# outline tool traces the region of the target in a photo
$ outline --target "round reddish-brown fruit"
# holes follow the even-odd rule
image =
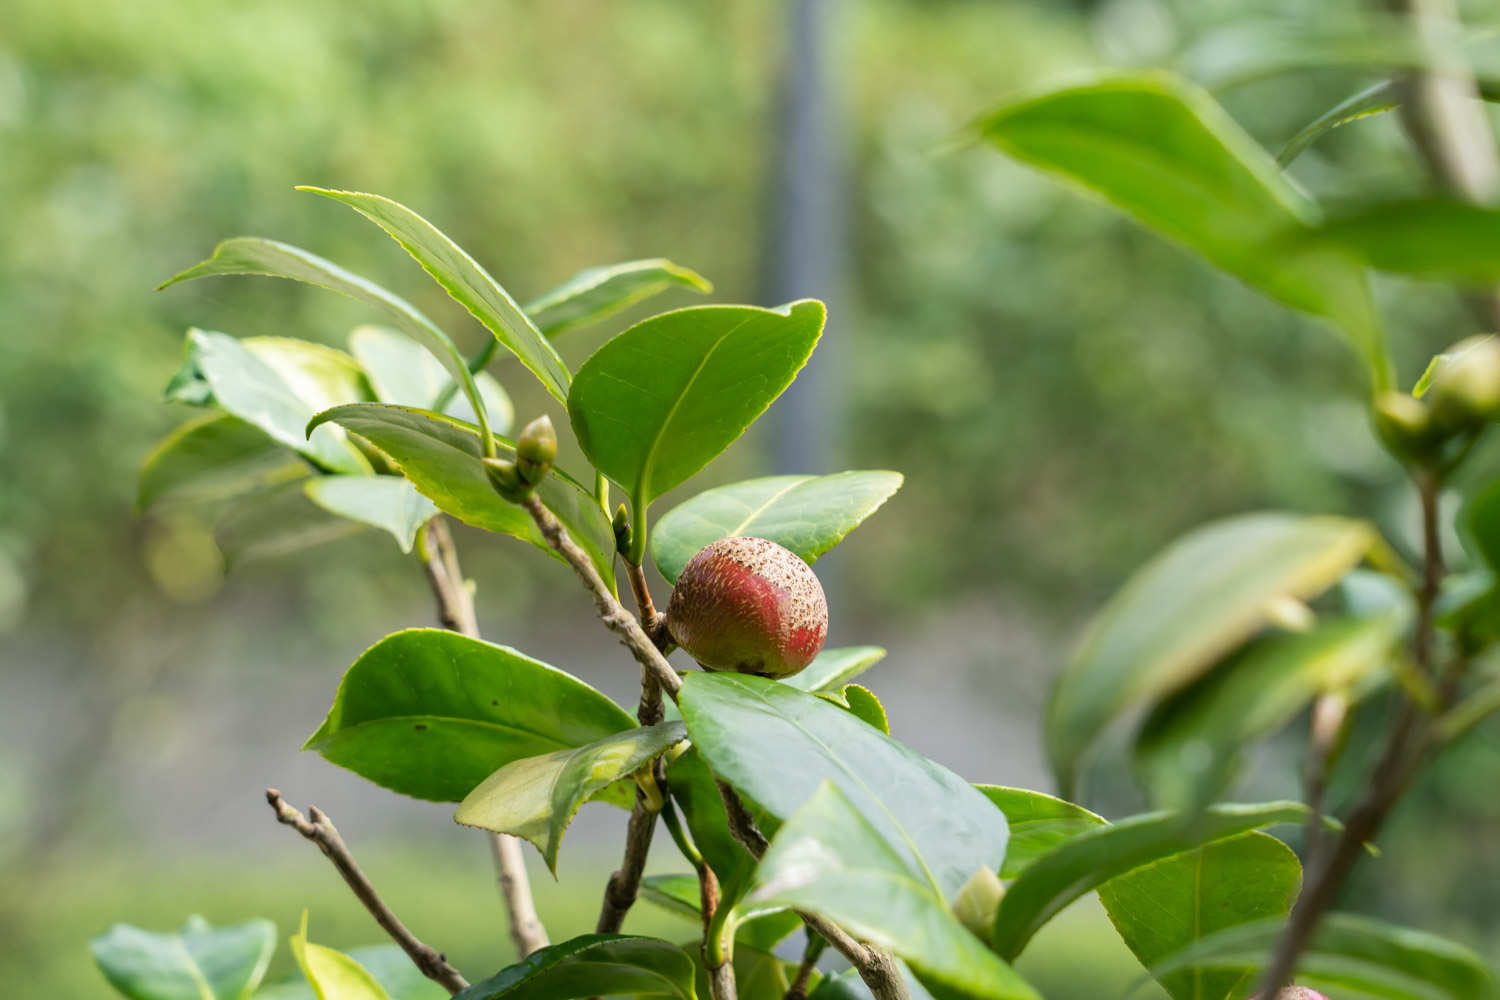
[[[1326,996],[1308,987],[1296,986],[1290,986],[1281,990],[1277,995],[1276,1000],[1329,1000]],[[1258,994],[1250,1000],[1260,1000],[1260,995]]]
[[[822,647],[826,636],[828,614],[825,596],[816,575],[800,557],[768,539],[732,536],[702,548],[685,566],[670,597],[666,623],[672,639],[707,669],[783,678],[805,669]]]

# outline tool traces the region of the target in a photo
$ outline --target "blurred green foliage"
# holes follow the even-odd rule
[[[130,515],[137,466],[153,440],[189,414],[156,402],[190,324],[246,335],[292,335],[338,344],[368,313],[333,295],[283,282],[220,278],[154,295],[148,289],[237,233],[283,238],[366,273],[408,297],[474,351],[486,335],[379,233],[349,212],[291,188],[303,182],[389,194],[433,219],[523,300],[588,265],[666,254],[714,279],[720,301],[759,301],[769,227],[783,25],[781,4],[558,0],[544,4],[388,0],[185,4],[171,0],[7,0],[0,54],[0,641],[56,642],[80,691],[99,683],[81,727],[111,718],[117,684],[131,685],[136,637],[186,627],[214,634],[213,594],[267,593],[262,610],[291,634],[367,635],[425,598],[394,546],[368,539],[224,580],[204,527],[189,518],[138,521]],[[1179,531],[1218,514],[1266,505],[1337,513],[1375,509],[1398,538],[1411,518],[1393,466],[1375,448],[1356,399],[1361,376],[1335,335],[1262,299],[1106,210],[984,150],[946,150],[951,135],[997,98],[1071,73],[1113,65],[1185,64],[1203,76],[1274,64],[1217,94],[1270,149],[1375,77],[1369,68],[1305,69],[1273,40],[1347,29],[1354,0],[1103,0],[1060,5],[1033,0],[844,0],[834,60],[846,148],[850,267],[837,334],[846,339],[842,466],[900,469],[907,486],[841,559],[860,614],[1006,597],[1034,613],[1044,634],[1076,622],[1137,565]],[[1500,809],[1471,795],[1500,778],[1492,731],[1460,746],[1401,817],[1383,869],[1357,889],[1413,921],[1471,938],[1495,930],[1494,860],[1477,847],[1500,823]],[[1394,115],[1340,128],[1298,159],[1292,177],[1323,198],[1424,186]],[[1406,386],[1431,354],[1473,328],[1452,293],[1393,280],[1379,286]],[[526,613],[548,587],[572,595],[573,582],[545,564],[535,585],[506,570],[534,554],[505,541],[469,550],[483,598]],[[496,366],[523,416],[555,408],[512,361]],[[743,447],[696,485],[769,471]],[[562,342],[573,366],[622,321]],[[24,825],[33,815],[18,793],[0,792],[0,819]],[[1420,815],[1458,809],[1463,822],[1434,834]],[[112,916],[150,923],[123,894]],[[1415,920],[1413,897],[1443,920]],[[40,915],[11,907],[10,922]]]

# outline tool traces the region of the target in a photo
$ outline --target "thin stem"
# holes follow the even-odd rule
[[[491,337],[474,357],[466,365],[471,375],[476,375],[485,369],[493,357],[499,344],[498,338]],[[459,383],[455,381],[450,381],[434,400],[430,409],[439,412],[450,402],[459,389]]]
[[[827,940],[809,928],[807,932],[807,941],[803,956],[794,980],[784,996],[784,1000],[806,1000],[807,991],[811,975],[828,944]]]
[[[309,806],[307,817],[285,802],[277,789],[267,788],[266,797],[279,822],[292,827],[305,838],[314,843],[331,862],[360,901],[384,930],[407,954],[422,973],[454,994],[469,985],[462,975],[446,961],[445,956],[416,938],[381,898],[357,864],[331,821],[315,806]]]
[[[651,596],[642,566],[626,561],[626,574],[636,603],[638,616],[643,628],[659,650],[665,652],[672,642],[666,628],[666,616],[658,611]]]
[[[445,518],[440,514],[428,522],[419,541],[418,552],[438,606],[438,616],[444,627],[473,638],[480,636],[472,594],[463,576],[455,544]],[[510,933],[519,957],[523,958],[550,943],[547,932],[536,910],[520,841],[510,835],[491,833],[490,838],[491,853],[496,868],[497,884],[507,911]]]
[[[635,802],[627,828],[625,854],[620,868],[611,875],[607,883],[600,914],[596,926],[597,933],[618,933],[626,915],[638,896],[640,884],[652,839],[659,808],[654,808],[644,790],[638,787]]]

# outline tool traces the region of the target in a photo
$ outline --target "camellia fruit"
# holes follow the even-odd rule
[[[1296,986],[1288,986],[1280,991],[1277,995],[1276,1000],[1329,1000],[1326,996],[1308,987]],[[1260,1000],[1260,995],[1258,994],[1249,1000]]]
[[[826,637],[828,613],[825,595],[815,574],[799,556],[769,540],[752,537],[733,537],[719,540],[698,551],[683,570],[671,595],[666,616],[670,637],[706,669],[784,678],[803,670],[821,649]]]

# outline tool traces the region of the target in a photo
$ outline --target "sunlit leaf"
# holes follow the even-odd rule
[[[262,918],[216,929],[194,915],[175,933],[154,933],[119,923],[89,943],[96,964],[115,989],[131,1000],[238,1000],[249,996],[264,976],[275,947],[275,924]]]
[[[395,539],[402,552],[411,552],[416,532],[438,511],[431,501],[419,494],[411,483],[405,479],[391,476],[345,476],[331,475],[317,477],[304,481],[303,489],[312,501],[329,512],[386,531]]]
[[[874,646],[860,646],[821,650],[805,670],[782,680],[782,682],[805,691],[818,691],[835,689],[857,677],[885,657],[885,649]]]
[[[1013,879],[1035,860],[1082,833],[1106,824],[1103,818],[1082,807],[1047,794],[1024,789],[987,785],[976,785],[978,789],[1004,813],[1009,824],[1010,836],[1004,863],[998,874],[1005,879]]]
[[[350,350],[367,374],[376,399],[381,402],[428,409],[454,384],[447,369],[428,349],[397,331],[375,326],[361,326],[349,335]],[[474,375],[475,386],[484,402],[492,433],[506,435],[514,420],[513,404],[499,383],[486,372]],[[469,423],[478,423],[472,404],[466,396],[460,395],[451,399],[443,409],[445,415]]]
[[[525,305],[525,312],[545,336],[554,337],[575,328],[590,324],[673,287],[681,287],[702,293],[712,292],[712,284],[700,274],[661,257],[626,262],[582,270],[560,285]]]
[[[334,949],[312,943],[307,940],[307,912],[303,911],[299,933],[290,939],[291,950],[297,963],[319,1000],[392,1000],[381,985],[367,970],[351,957]]]

